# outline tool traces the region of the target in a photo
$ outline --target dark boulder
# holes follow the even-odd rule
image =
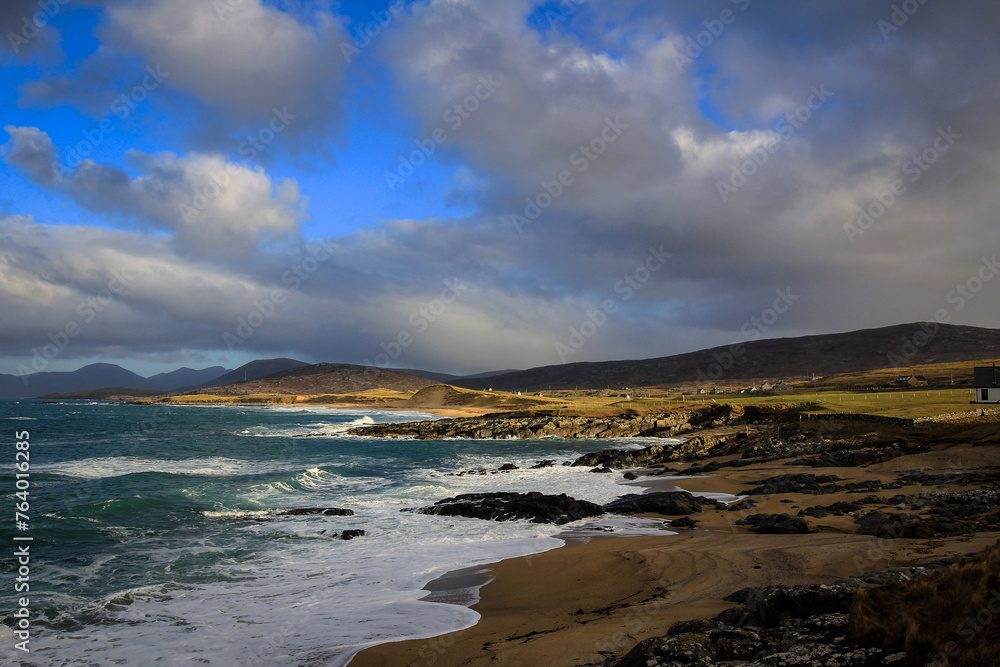
[[[834,475],[817,475],[805,473],[780,475],[756,482],[750,483],[760,485],[747,492],[747,495],[768,495],[786,493],[802,493],[817,494],[833,492],[841,489],[834,483],[842,479]]]
[[[620,514],[632,514],[649,513],[678,516],[701,512],[702,508],[699,499],[688,492],[680,491],[658,492],[640,495],[634,494],[628,494],[605,505],[604,510],[609,513]]]
[[[681,518],[670,521],[668,525],[674,528],[685,528],[692,529],[697,527],[697,520],[696,520],[686,516]]]
[[[519,467],[511,463],[506,463],[499,467],[499,471],[509,471],[518,470]]]
[[[603,515],[603,510],[599,505],[562,494],[558,495],[547,495],[537,492],[523,493],[503,492],[463,494],[442,500],[429,507],[422,508],[416,511],[422,514],[449,516],[459,516],[498,521],[526,519],[536,523],[553,523],[559,525],[585,518]]]
[[[775,627],[787,618],[802,619],[825,614],[845,614],[849,611],[853,598],[854,587],[842,585],[827,585],[814,584],[798,586],[782,586],[750,587],[739,590],[725,597],[725,600],[745,605],[740,625]],[[727,617],[731,622],[733,616],[730,612]]]
[[[786,513],[780,514],[756,514],[750,515],[743,519],[736,521],[736,525],[750,525],[756,534],[803,534],[817,531],[808,524],[804,519],[792,516]]]
[[[869,535],[885,539],[913,538],[922,539],[934,537],[936,533],[936,526],[931,522],[922,521],[917,515],[908,513],[889,514],[878,511],[874,511],[855,519],[858,534]]]
[[[332,508],[292,508],[290,509],[276,510],[273,516],[289,516],[312,515],[339,516],[353,516],[354,512],[350,509]]]
[[[728,511],[741,511],[748,510],[758,505],[755,499],[747,498],[742,500],[730,503],[724,508]]]
[[[537,464],[530,467],[530,469],[541,469],[554,466],[554,460],[540,460]]]
[[[347,541],[353,539],[357,537],[365,536],[367,534],[365,530],[361,529],[352,529],[343,531],[336,535],[339,539]]]

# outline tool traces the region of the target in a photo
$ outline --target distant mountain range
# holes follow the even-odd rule
[[[114,364],[95,363],[70,372],[45,372],[20,376],[0,373],[0,398],[26,398],[44,396],[51,394],[66,394],[112,388],[167,392],[228,384],[245,378],[252,379],[307,364],[291,359],[273,359],[251,362],[233,371],[220,366],[197,370],[184,367],[171,372],[144,377]]]
[[[92,364],[72,372],[44,372],[23,377],[0,374],[0,398],[34,397],[117,388],[166,392],[205,390],[214,387],[227,387],[223,393],[248,393],[248,389],[304,394],[357,392],[376,387],[409,391],[440,382],[473,389],[489,388],[512,391],[585,388],[618,388],[644,386],[673,386],[760,379],[778,379],[860,372],[901,366],[1000,358],[1000,330],[929,323],[916,323],[843,333],[754,341],[654,359],[599,362],[579,362],[515,371],[499,371],[462,376],[416,370],[369,369],[347,364],[309,364],[289,358],[257,360],[230,371],[220,366],[199,370],[184,368],[146,378],[113,364]]]

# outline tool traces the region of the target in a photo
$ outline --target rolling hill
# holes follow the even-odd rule
[[[611,388],[646,386],[710,385],[715,382],[761,379],[803,378],[813,375],[824,376],[911,365],[1000,358],[1000,330],[974,327],[928,323],[914,323],[844,333],[753,341],[666,357],[641,360],[572,363],[542,367],[489,377],[488,383],[491,388],[512,391],[531,391],[544,389]],[[485,381],[473,379],[455,379],[451,384],[479,390]]]
[[[223,373],[201,383],[193,383],[182,385],[176,385],[172,390],[184,391],[223,386],[247,380],[252,380],[276,373],[309,365],[304,362],[288,358],[273,358],[275,359],[256,360],[248,363],[234,370]]]
[[[320,363],[322,364],[306,365],[274,373],[251,380],[232,383],[224,386],[199,389],[196,393],[228,396],[266,393],[306,395],[339,394],[357,393],[373,389],[383,389],[406,392],[414,391],[437,383],[432,380],[390,370],[347,364]]]

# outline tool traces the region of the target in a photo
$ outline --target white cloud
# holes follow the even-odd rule
[[[252,168],[229,162],[218,156],[194,154],[180,158],[171,153],[146,154],[134,151],[128,154],[131,164],[141,175],[133,177],[123,168],[84,160],[71,169],[59,163],[58,154],[48,135],[37,128],[7,126],[6,130],[11,139],[5,147],[8,162],[21,168],[37,183],[67,194],[89,209],[118,215],[144,225],[172,232],[180,248],[194,254],[219,254],[246,253],[271,240],[297,235],[300,221],[304,218],[307,199],[300,194],[298,183],[289,179],[275,181],[260,167]]]
[[[212,3],[199,0],[156,0],[142,4],[114,3],[107,8],[108,22],[103,31],[107,43],[125,53],[138,55],[170,72],[168,86],[187,92],[234,121],[244,125],[266,122],[274,108],[288,107],[297,116],[288,133],[295,136],[305,131],[330,129],[331,122],[339,116],[339,96],[346,64],[338,48],[344,32],[335,15],[320,10],[307,17],[297,17],[257,0],[244,0],[238,3]]]

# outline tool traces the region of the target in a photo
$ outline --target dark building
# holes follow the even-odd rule
[[[1000,403],[1000,368],[995,365],[988,367],[974,367],[974,383],[977,403]]]

